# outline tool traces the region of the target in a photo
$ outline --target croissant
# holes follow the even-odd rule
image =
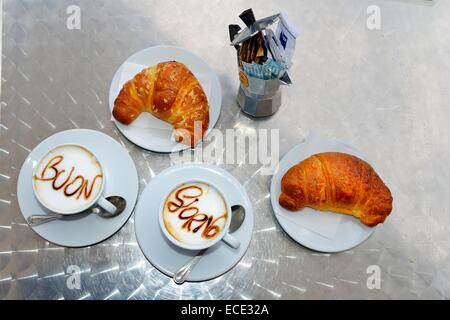
[[[114,104],[113,115],[116,120],[127,125],[131,123],[143,112],[149,112],[158,118],[173,125],[175,141],[193,146],[202,138],[209,125],[209,108],[207,98],[198,80],[186,66],[179,62],[171,61],[161,63],[143,70],[123,86]]]
[[[364,161],[354,156],[348,154],[335,152],[327,152],[313,155],[289,169],[283,177],[281,183],[281,194],[278,200],[281,206],[290,210],[300,210],[306,206],[323,211],[331,211],[354,216],[367,226],[373,227],[385,220],[392,210],[392,197],[390,191],[370,165]]]

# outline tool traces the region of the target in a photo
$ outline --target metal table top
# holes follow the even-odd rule
[[[258,18],[285,10],[301,29],[291,73],[293,85],[283,91],[283,103],[279,112],[272,117],[261,120],[252,120],[241,113],[236,102],[238,79],[234,48],[229,46],[227,24],[239,22],[237,15],[251,5],[248,1],[87,1],[76,1],[81,10],[81,29],[69,30],[66,25],[68,7],[74,1],[50,0],[46,1],[4,0],[3,5],[3,36],[0,159],[0,299],[177,299],[181,298],[208,299],[309,299],[450,298],[450,243],[447,230],[450,224],[449,170],[450,156],[448,128],[450,124],[450,1],[433,1],[434,5],[421,5],[426,1],[362,0],[257,1],[252,6]],[[107,100],[110,82],[116,69],[129,56],[140,49],[159,44],[169,44],[185,47],[205,59],[219,76],[223,91],[222,113],[216,128],[280,129],[280,156],[313,133],[343,141],[365,152],[394,194],[394,212],[366,242],[351,250],[337,254],[323,254],[310,251],[291,240],[275,221],[268,195],[270,177],[258,174],[258,166],[220,164],[244,185],[254,205],[255,223],[252,242],[243,260],[230,272],[215,280],[202,283],[189,283],[179,286],[158,271],[145,259],[136,242],[132,218],[117,235],[98,245],[81,249],[60,248],[41,239],[28,227],[19,211],[16,192],[16,182],[21,165],[28,154],[41,140],[59,131],[80,127],[102,131],[122,143],[132,156],[138,169],[141,190],[152,177],[170,165],[168,156],[145,151],[128,142],[116,129],[110,118]],[[72,290],[66,286],[68,268],[71,264],[81,267],[81,290]],[[370,30],[367,26],[367,7],[374,4],[380,9],[381,29]],[[368,289],[369,267],[374,265],[380,268],[381,289]]]

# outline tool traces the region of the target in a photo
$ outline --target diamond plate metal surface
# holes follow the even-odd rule
[[[450,123],[450,1],[438,1],[434,6],[423,6],[417,1],[348,0],[270,1],[128,1],[4,0],[3,4],[2,81],[0,132],[0,299],[241,299],[323,299],[380,298],[446,299],[450,298],[450,243],[448,236],[450,221],[450,169],[450,137],[448,130]],[[233,270],[216,280],[178,286],[148,263],[136,243],[133,217],[118,234],[96,246],[80,249],[59,248],[38,237],[26,224],[19,211],[16,194],[16,182],[21,165],[28,154],[41,140],[59,131],[78,127],[99,130],[118,140],[129,152],[136,163],[140,177],[140,190],[159,172],[169,166],[168,156],[145,151],[133,145],[118,132],[111,121],[107,103],[109,84],[117,67],[135,51],[158,44],[171,44],[187,48],[205,59],[219,75],[223,90],[222,113],[217,128],[243,128],[253,132],[260,128],[280,128],[280,155],[301,142],[311,132],[344,141],[366,153],[394,194],[394,213],[368,241],[350,251],[331,255],[312,252],[293,242],[280,228],[274,219],[268,195],[270,177],[261,175],[258,166],[218,164],[233,174],[245,187],[254,205],[255,225],[252,243],[245,257]],[[291,74],[295,85],[283,91],[283,105],[277,114],[268,119],[252,120],[241,113],[235,101],[238,85],[234,48],[228,46],[227,24],[237,22],[239,13],[251,6],[259,18],[283,10],[302,28]],[[66,29],[67,7],[73,3],[81,7],[81,30]],[[381,8],[382,25],[380,30],[368,30],[366,8],[373,4]],[[77,264],[81,269],[81,290],[70,290],[67,286],[67,267]],[[369,290],[366,285],[369,265],[378,265],[381,270],[381,290]]]

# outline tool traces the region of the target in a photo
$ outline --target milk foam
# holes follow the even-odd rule
[[[221,234],[226,224],[229,217],[227,207],[221,194],[213,187],[207,184],[199,182],[194,182],[181,185],[171,192],[165,202],[163,214],[165,228],[174,238],[183,243],[190,245],[196,245],[203,244],[214,239]],[[194,217],[199,220],[205,217],[202,213],[212,218],[212,221],[219,219],[213,224],[219,228],[213,230],[209,233],[210,237],[206,236],[206,238],[204,233],[207,223],[200,227],[198,231],[194,232],[195,228],[199,227],[203,222],[192,221],[190,232],[184,224],[190,219],[181,219],[179,215],[183,208],[173,211],[177,208],[172,205],[170,210],[169,203],[180,204],[180,201],[176,197],[178,190],[185,190],[178,194],[180,198],[184,199],[185,205],[196,199],[199,199],[188,208],[198,208],[198,214]],[[197,210],[191,209],[182,214],[185,218],[193,215]],[[183,189],[190,186],[195,186],[203,189],[203,194],[199,196],[199,190],[194,188],[191,189]],[[183,196],[191,196],[195,198],[190,199]]]
[[[73,145],[65,145],[56,148],[48,153],[39,163],[35,171],[35,176],[33,177],[34,189],[38,198],[46,207],[57,212],[66,213],[71,213],[87,209],[98,195],[102,188],[103,182],[102,168],[94,155],[89,151],[81,146]],[[85,188],[81,187],[83,182],[82,178],[74,179],[78,176],[83,177],[85,182]],[[58,191],[53,188],[52,183],[57,187],[62,186]],[[85,196],[93,187],[90,195],[86,198]],[[49,181],[44,181],[40,178],[47,179],[55,178]],[[70,194],[76,192],[78,188],[80,190],[71,196]],[[44,176],[41,175],[45,169]],[[70,174],[73,167],[72,175]]]

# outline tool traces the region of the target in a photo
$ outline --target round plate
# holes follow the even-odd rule
[[[285,173],[294,165],[314,154],[322,152],[342,152],[354,155],[366,161],[364,156],[358,151],[351,147],[334,140],[314,136],[310,136],[305,142],[296,146],[287,153],[279,163],[279,167],[273,176],[270,189],[271,195],[271,201],[275,216],[282,228],[286,231],[289,236],[302,245],[316,251],[333,253],[348,250],[358,245],[364,241],[374,232],[375,228],[371,228],[363,224],[357,219],[351,216],[329,212],[318,211],[311,208],[307,207],[297,212],[292,212],[281,207],[278,201],[281,191],[281,180]]]
[[[159,224],[158,212],[160,204],[167,192],[185,181],[198,179],[208,181],[222,191],[229,202],[230,206],[239,205],[244,206],[246,214],[245,219],[241,227],[232,234],[241,242],[239,249],[233,249],[222,241],[209,248],[187,279],[189,281],[206,281],[217,277],[225,273],[235,266],[244,255],[250,243],[253,229],[253,215],[250,201],[242,185],[228,172],[215,166],[204,164],[183,164],[171,167],[163,171],[150,182],[142,193],[136,209],[135,218],[136,235],[140,246],[147,259],[160,271],[171,278],[176,271],[197,254],[198,251],[181,249],[170,242],[163,233]],[[179,181],[181,176],[184,181]]]
[[[155,46],[143,50],[136,53],[127,59],[119,68],[115,74],[110,87],[109,98],[110,112],[114,107],[114,102],[124,84],[144,68],[166,61],[177,61],[185,64],[198,79],[207,97],[209,105],[209,125],[206,135],[215,126],[220,114],[222,98],[220,82],[213,69],[209,67],[207,63],[199,57],[185,49],[173,46]],[[172,125],[157,118],[147,112],[143,112],[131,125],[125,125],[113,119],[114,123],[125,137],[137,145],[145,149],[158,152],[176,152],[181,150],[190,148],[190,146],[175,142],[172,138],[172,134],[173,130]]]
[[[127,222],[135,206],[138,193],[138,177],[135,165],[128,153],[120,144],[110,137],[100,132],[84,129],[75,129],[58,133],[41,142],[30,154],[25,161],[19,175],[17,190],[18,200],[22,214],[25,219],[32,215],[46,214],[51,213],[39,203],[34,194],[32,184],[32,177],[34,168],[41,157],[49,150],[60,144],[81,144],[92,150],[103,166],[105,177],[105,187],[102,196],[120,195],[126,199],[127,205],[125,211],[118,216],[110,219],[102,218],[95,214],[76,214],[61,220],[52,221],[31,228],[44,239],[61,246],[70,247],[84,247],[98,243],[112,236]]]

